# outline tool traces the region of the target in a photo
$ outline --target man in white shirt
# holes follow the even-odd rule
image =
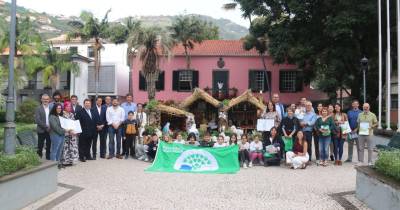
[[[121,124],[122,124],[125,118],[125,112],[123,108],[119,106],[119,104],[118,99],[113,99],[112,102],[112,107],[107,108],[106,115],[107,122],[109,129],[108,127],[109,141],[109,155],[106,159],[112,159],[115,155],[118,159],[122,159],[121,152],[121,144],[122,128]],[[116,156],[115,153],[115,143],[114,138],[116,135]]]
[[[43,94],[41,97],[41,105],[35,109],[35,124],[37,124],[38,144],[38,148],[37,153],[42,159],[42,152],[45,142],[46,144],[46,159],[50,161],[50,154],[51,142],[49,133],[50,129],[49,124],[49,116],[50,108],[49,104],[50,100],[50,96],[47,94]]]

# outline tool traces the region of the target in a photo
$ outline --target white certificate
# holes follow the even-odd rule
[[[275,123],[274,119],[258,119],[257,124],[257,131],[270,131],[273,126],[274,128],[274,121]]]
[[[348,121],[344,122],[344,123],[340,125],[342,133],[343,134],[347,134],[352,132],[352,131],[351,129]]]
[[[360,124],[359,131],[359,135],[369,135],[369,132],[370,126],[368,122],[361,122]]]
[[[81,125],[79,120],[73,120],[62,117],[59,117],[60,121],[61,127],[66,130],[73,130],[73,131],[75,134],[82,133]]]

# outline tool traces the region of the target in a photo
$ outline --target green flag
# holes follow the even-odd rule
[[[202,173],[235,173],[239,170],[238,153],[238,145],[228,147],[218,148],[199,147],[195,146],[179,144],[171,144],[160,141],[155,159],[153,163],[146,171],[155,172],[179,172]]]

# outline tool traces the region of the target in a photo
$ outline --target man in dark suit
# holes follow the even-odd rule
[[[106,115],[107,107],[102,105],[103,100],[99,96],[96,100],[96,104],[94,105],[92,109],[94,113],[96,121],[97,121],[96,125],[97,131],[95,138],[93,138],[92,147],[93,158],[96,159],[97,149],[97,139],[99,136],[100,140],[100,158],[105,158],[107,146],[106,145],[106,139],[107,133],[106,124],[107,126]]]
[[[82,106],[78,104],[78,97],[76,95],[72,95],[70,98],[72,107],[72,114],[73,112],[76,117],[76,113],[78,113],[82,108]]]
[[[91,102],[89,99],[85,99],[84,102],[84,107],[77,114],[77,119],[79,119],[81,124],[82,132],[79,137],[79,145],[78,143],[79,150],[79,160],[83,162],[87,160],[93,160],[93,159],[90,154],[90,150],[91,144],[97,133],[96,125],[97,121],[94,111],[91,108]]]
[[[44,145],[44,142],[46,145],[46,159],[50,161],[50,154],[51,142],[49,133],[50,129],[49,124],[49,118],[50,108],[49,104],[50,100],[50,96],[44,93],[41,97],[41,105],[35,109],[35,124],[37,124],[38,144],[38,148],[37,153],[42,159],[42,153]]]

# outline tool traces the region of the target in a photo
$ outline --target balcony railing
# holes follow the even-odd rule
[[[235,88],[229,88],[227,92],[225,91],[221,91],[210,88],[205,88],[204,90],[209,94],[213,96],[215,98],[221,101],[222,100],[235,98],[237,96],[238,90]]]

